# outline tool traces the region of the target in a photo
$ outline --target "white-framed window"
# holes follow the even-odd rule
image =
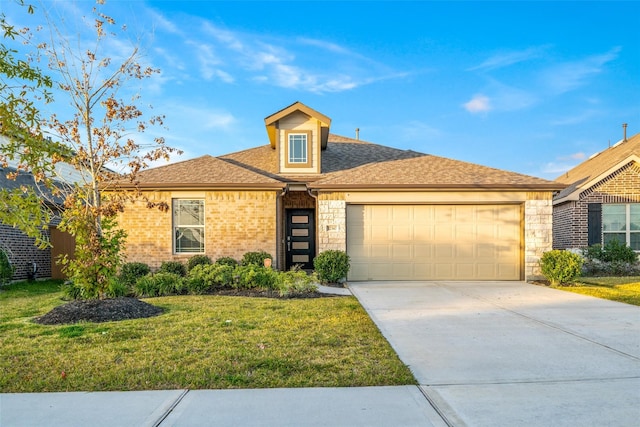
[[[604,245],[613,240],[617,240],[629,246],[636,251],[640,251],[640,203],[633,203],[629,204],[602,204],[602,220],[603,242]]]
[[[308,135],[305,133],[288,133],[288,163],[293,164],[304,164],[308,163]]]
[[[174,253],[204,253],[205,229],[204,216],[205,218],[204,204],[204,200],[180,199],[173,199],[173,206]]]

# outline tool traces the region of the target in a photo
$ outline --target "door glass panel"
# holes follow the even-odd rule
[[[309,249],[309,242],[292,242],[292,249],[297,250],[305,250]]]
[[[309,219],[307,215],[303,215],[301,216],[292,216],[291,221],[292,223],[297,224],[307,224],[309,221]]]
[[[305,237],[309,235],[309,230],[307,229],[292,229],[291,232],[292,236],[301,237]]]
[[[307,255],[293,255],[292,257],[292,261],[295,263],[305,263],[309,262],[309,256]]]

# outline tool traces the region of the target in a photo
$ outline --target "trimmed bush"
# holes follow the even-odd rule
[[[616,239],[607,242],[604,246],[597,244],[589,247],[583,250],[583,255],[589,260],[598,260],[607,263],[615,262],[622,263],[634,263],[638,261],[638,254],[630,247]]]
[[[222,264],[211,264],[209,265],[197,265],[190,271],[186,285],[188,292],[194,294],[201,294],[218,287],[230,286],[233,284],[234,274],[234,267]]]
[[[294,267],[292,270],[285,272],[281,272],[277,274],[276,287],[279,292],[280,296],[287,296],[307,294],[317,291],[317,278],[315,274],[309,275],[304,271]]]
[[[264,265],[264,260],[268,258],[273,260],[273,257],[268,253],[264,251],[255,251],[251,252],[248,252],[244,254],[240,265],[244,266],[253,265],[263,267]]]
[[[154,274],[141,277],[136,282],[134,289],[135,295],[139,297],[152,297],[172,295],[181,293],[184,287],[184,278],[180,275],[173,273],[163,272],[159,272]]]
[[[278,273],[270,268],[265,268],[265,267],[252,264],[238,266],[234,271],[234,278],[235,280],[233,286],[240,289],[264,289],[262,290],[274,289]]]
[[[178,261],[164,261],[161,265],[158,272],[166,273],[170,273],[178,275],[184,277],[187,275],[187,270],[186,266],[182,263]]]
[[[212,264],[211,258],[205,255],[195,255],[188,260],[187,265],[187,270],[190,271],[197,265],[207,265]]]
[[[118,279],[123,284],[127,286],[132,286],[136,284],[137,279],[146,275],[150,273],[150,268],[147,264],[139,262],[130,262],[122,265]]]
[[[316,274],[318,275],[318,279],[323,283],[336,283],[343,279],[346,279],[350,266],[350,260],[346,252],[337,250],[328,250],[319,254],[313,261]]]
[[[552,250],[543,254],[540,261],[541,269],[543,274],[550,282],[554,286],[562,284],[566,284],[572,282],[575,278],[580,276],[582,267],[584,260],[580,255],[564,250]]]
[[[230,266],[235,267],[239,265],[238,261],[233,258],[229,257],[221,257],[217,259],[215,263],[217,264]]]

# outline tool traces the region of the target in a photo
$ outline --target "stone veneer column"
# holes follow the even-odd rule
[[[320,195],[318,202],[318,253],[328,250],[337,250],[346,251],[346,202],[343,200],[336,200],[336,198],[344,198],[334,192],[333,194]]]
[[[553,229],[552,216],[553,212],[552,199],[548,200],[527,200],[525,203],[525,228],[524,232],[525,246],[525,273],[525,280],[533,280],[543,278],[539,263],[544,252],[552,250],[552,233]]]

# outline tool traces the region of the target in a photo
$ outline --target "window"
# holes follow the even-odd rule
[[[307,140],[307,134],[299,133],[290,133],[288,136],[288,162],[292,164],[304,164],[308,163]]]
[[[614,239],[626,244],[636,251],[640,251],[640,203],[634,204],[602,204],[602,219],[603,243],[605,244]]]
[[[174,199],[173,204],[174,253],[204,253],[204,200],[196,200]]]

